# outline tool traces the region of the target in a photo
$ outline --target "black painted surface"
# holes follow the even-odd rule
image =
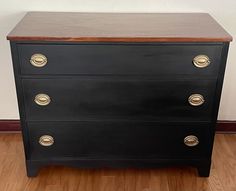
[[[202,44],[198,45],[194,44],[186,44],[182,45],[174,44],[147,44],[143,43],[138,45],[132,44],[108,44],[104,45],[100,44],[90,45],[92,44],[72,45],[58,45],[48,44],[44,45],[36,44],[24,44],[18,45],[19,55],[20,55],[21,73],[24,74],[79,74],[100,75],[104,74],[115,75],[185,75],[208,76],[210,75],[214,76],[218,72],[220,61],[220,55],[222,48],[222,44]],[[41,68],[37,68],[31,65],[29,61],[31,56],[36,53],[40,53],[45,55],[48,59],[48,64]],[[193,58],[201,53],[209,56],[211,63],[207,68],[201,69],[195,67],[192,63]]]
[[[72,79],[68,78],[64,79],[23,79],[23,85],[25,98],[26,120],[45,120],[49,121],[68,120],[114,120],[134,120],[169,121],[210,121],[212,113],[212,106],[216,82],[212,80],[203,80],[199,81],[187,80],[182,80],[168,81],[149,79],[139,79],[113,78],[109,77],[105,78],[87,78]],[[191,106],[188,101],[188,97],[195,93],[199,93],[203,95],[205,99],[205,103],[198,107]],[[35,96],[40,93],[45,93],[49,95],[51,99],[51,103],[46,106],[39,106],[34,101]]]
[[[144,167],[153,168],[169,165],[191,165],[197,167],[200,176],[209,176],[211,161],[211,155],[214,139],[215,128],[228,49],[228,43],[124,43],[101,43],[96,45],[91,43],[69,44],[57,43],[11,42],[14,70],[24,143],[28,176],[36,176],[40,167],[53,164],[60,165],[69,165],[82,168],[95,167]],[[29,62],[30,56],[34,53],[42,53],[48,55],[48,66],[41,68],[34,68]],[[201,69],[194,67],[192,60],[197,54],[207,54],[211,60],[211,65]],[[39,93],[48,93],[52,100],[50,105],[44,107],[38,106],[34,103],[34,96]],[[187,99],[192,93],[201,93],[205,98],[205,103],[199,107],[193,107],[188,104]],[[55,140],[54,145],[46,148],[39,145],[38,140],[40,136],[45,134],[51,134]],[[196,135],[200,141],[198,146],[191,148],[184,145],[183,138],[190,134]]]
[[[29,130],[30,144],[31,151],[30,155],[32,160],[41,159],[51,159],[55,158],[62,159],[78,158],[111,159],[156,159],[160,158],[165,159],[170,158],[174,159],[185,158],[204,158],[208,152],[206,145],[210,144],[207,136],[211,125],[206,123],[198,123],[194,124],[182,123],[162,123],[140,122],[104,122],[97,121],[93,122],[31,122],[27,125]],[[38,142],[41,135],[51,135],[54,139],[54,144],[49,147],[41,146]],[[195,147],[189,147],[185,145],[183,139],[189,135],[194,135],[198,137],[200,143]]]

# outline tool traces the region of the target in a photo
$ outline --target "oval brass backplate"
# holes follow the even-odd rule
[[[51,101],[50,97],[46,94],[37,94],[35,97],[34,102],[35,100],[35,103],[41,106],[45,106],[49,104]]]
[[[48,135],[44,135],[40,137],[39,140],[39,144],[43,146],[49,146],[53,145],[54,141],[54,138],[52,136]]]
[[[195,57],[194,56],[193,63],[194,65],[199,68],[203,68],[207,67],[210,63],[210,60],[208,56],[204,55],[199,55]]]
[[[193,95],[189,96],[188,101],[190,105],[195,106],[199,106],[203,104],[205,102],[204,97],[200,94],[191,94]]]
[[[184,138],[184,144],[190,147],[191,147],[195,146],[199,144],[199,141],[197,137],[193,135],[190,135]]]
[[[38,67],[42,67],[46,65],[47,63],[47,57],[45,55],[41,54],[35,54],[31,56],[30,62],[33,66]]]

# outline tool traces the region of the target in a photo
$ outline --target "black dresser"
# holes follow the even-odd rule
[[[229,43],[233,38],[207,14],[200,13],[156,14],[81,13],[29,12],[7,37],[11,44],[14,71],[25,152],[27,172],[27,176],[36,176],[40,167],[48,165],[65,165],[86,168],[108,167],[113,168],[154,168],[162,166],[193,166],[197,168],[200,176],[209,176],[216,123]]]

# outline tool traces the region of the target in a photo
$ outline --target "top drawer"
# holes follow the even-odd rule
[[[21,74],[25,75],[30,74],[70,74],[93,75],[190,75],[203,76],[216,75],[219,68],[222,47],[221,44],[190,44],[186,43],[178,44],[150,44],[146,43],[144,44],[18,44]],[[193,64],[193,59],[199,55],[205,55],[210,59],[210,64],[205,67],[198,67]],[[37,58],[33,60],[37,63],[33,65],[30,61],[35,54],[42,54],[46,58]],[[38,64],[42,66],[40,67],[34,66]],[[42,64],[43,59],[47,62]],[[200,60],[201,62],[205,60]]]

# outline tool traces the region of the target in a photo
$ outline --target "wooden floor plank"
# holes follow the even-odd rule
[[[211,172],[211,176],[208,178],[202,178],[198,177],[196,169],[191,167],[181,168],[165,168],[141,170],[135,169],[93,169],[87,170],[68,167],[57,167],[53,166],[49,167],[45,167],[41,169],[39,175],[35,178],[28,178],[26,175],[22,139],[20,134],[1,134],[0,135],[0,191],[160,191],[236,191],[236,134],[217,134],[215,138],[215,143],[213,153],[213,159]]]
[[[224,190],[225,191],[235,191],[236,189],[236,173],[235,175],[236,169],[236,156],[234,152],[233,153],[234,148],[236,145],[236,135],[224,134],[226,135],[221,134],[223,135],[216,135],[216,141],[214,146],[213,159],[213,167],[218,175],[220,179],[220,183],[221,183]]]

